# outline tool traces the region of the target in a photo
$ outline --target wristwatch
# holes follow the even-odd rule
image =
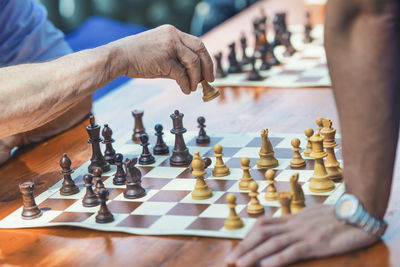
[[[348,194],[343,194],[339,199],[336,204],[335,209],[335,213],[338,219],[343,223],[349,224],[360,228],[369,233],[379,237],[383,235],[387,227],[387,223],[382,219],[375,218],[366,211],[360,201],[354,195]]]

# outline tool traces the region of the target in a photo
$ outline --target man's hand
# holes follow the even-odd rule
[[[376,242],[379,239],[369,234],[358,228],[348,225],[343,224],[337,220],[332,206],[323,205],[319,205],[303,209],[302,211],[295,215],[290,215],[277,218],[271,218],[263,217],[259,219],[243,241],[239,244],[227,258],[227,263],[231,264],[236,263],[236,266],[251,266],[259,262],[261,266],[281,266],[301,260],[338,254],[361,248]]]
[[[198,38],[182,32],[170,25],[164,25],[140,34],[124,38],[110,44],[112,47],[117,48],[116,57],[118,62],[112,65],[117,66],[123,74],[131,77],[144,78],[170,78],[175,79],[185,94],[195,91],[199,82],[204,79],[211,83],[214,79],[213,68],[213,64],[210,56],[201,40]]]

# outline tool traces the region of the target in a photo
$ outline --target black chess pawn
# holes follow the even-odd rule
[[[270,45],[270,46],[267,47],[267,61],[270,66],[273,66],[280,65],[280,61],[276,58],[274,51],[274,47]]]
[[[307,43],[311,43],[313,41],[313,37],[311,35],[312,27],[311,20],[311,16],[309,11],[307,11],[306,14],[306,22],[304,26],[304,42]]]
[[[124,163],[126,171],[126,188],[124,192],[124,197],[128,199],[135,199],[140,198],[146,195],[146,191],[145,190],[141,185],[141,179],[142,175],[140,171],[135,165],[137,162],[137,158],[133,158],[132,160],[126,159]]]
[[[296,51],[293,46],[291,42],[291,33],[288,31],[284,31],[286,32],[282,33],[282,43],[285,47],[286,49],[284,53],[282,54],[286,57],[289,57],[293,55]]]
[[[115,156],[116,173],[115,174],[113,178],[113,184],[116,185],[124,185],[126,180],[126,174],[123,168],[123,162],[122,164],[123,159],[123,155],[121,153],[117,153]]]
[[[143,165],[147,165],[151,164],[155,162],[155,158],[153,156],[150,152],[148,147],[149,145],[149,141],[148,143],[149,138],[147,134],[142,134],[140,138],[141,142],[142,150],[142,152],[139,158],[139,164]]]
[[[89,121],[90,119],[90,125],[86,127],[87,133],[88,131],[89,138],[88,142],[93,145],[92,146],[92,156],[90,160],[91,162],[88,168],[89,173],[92,173],[95,168],[98,167],[102,168],[103,172],[106,172],[110,170],[110,166],[108,162],[107,162],[102,154],[99,143],[103,140],[100,136],[100,127],[99,125],[95,123],[95,120],[93,115],[91,115]]]
[[[248,57],[246,52],[247,46],[247,39],[244,33],[242,33],[240,40],[242,51],[242,56],[241,65],[243,66],[251,63],[251,59]]]
[[[40,210],[36,204],[34,197],[33,190],[34,192],[34,186],[33,182],[28,181],[30,182],[25,182],[19,185],[19,188],[22,195],[23,203],[22,218],[28,220],[37,218],[41,216],[42,214],[41,210]]]
[[[61,189],[60,190],[60,194],[66,196],[75,194],[79,192],[79,188],[75,184],[70,175],[74,172],[71,168],[71,160],[68,158],[66,153],[64,153],[59,163],[62,169],[60,173],[62,174],[64,178]]]
[[[100,189],[98,193],[98,196],[100,204],[100,208],[95,218],[96,222],[99,223],[109,223],[113,221],[114,221],[114,217],[109,210],[106,203],[107,201],[107,191],[104,189]]]
[[[104,157],[107,162],[111,164],[114,164],[114,157],[116,152],[115,151],[112,145],[112,144],[114,141],[114,139],[112,137],[113,132],[111,128],[107,125],[109,124],[104,124],[103,130],[102,131],[102,135],[104,139],[103,142],[105,145]]]
[[[242,69],[240,65],[237,60],[236,55],[235,47],[235,43],[234,42],[229,45],[230,51],[228,57],[229,65],[228,69],[228,73],[239,73],[243,70]]]
[[[247,80],[252,81],[259,81],[264,79],[265,78],[261,76],[258,71],[255,67],[255,63],[256,59],[253,55],[252,60],[252,69],[248,75],[247,78]]]
[[[155,132],[156,130],[155,136],[157,136],[157,138],[155,146],[153,148],[153,153],[156,155],[160,155],[169,154],[169,148],[164,141],[163,138],[164,133],[163,132],[163,126],[160,124],[156,124],[155,127]]]
[[[286,31],[287,30],[286,19],[286,13],[276,13],[273,19],[273,24],[275,35],[274,41],[272,45],[274,47],[279,46],[277,45],[282,45],[282,33]]]
[[[85,174],[87,175],[84,175],[83,180],[85,184],[86,190],[86,192],[84,196],[82,201],[82,205],[85,207],[91,207],[99,205],[98,197],[97,196],[93,190],[93,175],[89,174]]]
[[[220,52],[214,55],[214,56],[216,63],[216,72],[215,77],[218,78],[222,78],[226,77],[226,74],[224,70],[223,71],[222,62],[222,52]]]
[[[188,147],[187,149],[183,136],[183,135],[187,130],[183,126],[183,118],[184,114],[180,113],[177,109],[170,116],[173,122],[173,129],[171,129],[171,133],[175,135],[175,143],[172,154],[170,158],[170,165],[180,166],[189,165],[194,157],[189,153]]]
[[[140,140],[140,136],[145,133],[146,133],[145,130],[143,123],[143,119],[144,111],[142,110],[134,110],[133,112],[132,110],[132,115],[134,118],[134,128],[132,136],[132,141],[136,142]]]
[[[196,139],[196,143],[199,144],[205,144],[210,143],[210,138],[206,133],[205,129],[204,128],[206,127],[205,122],[205,118],[202,116],[201,116],[197,118],[198,125],[199,131],[198,137],[197,135]]]
[[[262,62],[261,67],[260,65],[260,70],[268,70],[272,67],[271,66],[268,62],[267,55],[268,50],[267,46],[264,45],[260,47],[260,54]]]
[[[105,187],[102,180],[102,169],[100,168],[95,168],[93,172],[95,186],[94,193],[98,194],[98,190],[103,188],[104,190],[105,188]]]

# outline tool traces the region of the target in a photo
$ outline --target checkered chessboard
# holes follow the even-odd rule
[[[143,175],[142,184],[147,193],[144,198],[128,200],[123,197],[124,186],[117,186],[112,184],[112,177],[116,170],[114,165],[110,171],[103,174],[104,185],[110,192],[107,204],[115,219],[113,222],[105,224],[96,223],[94,218],[100,206],[87,208],[82,206],[82,199],[85,193],[82,177],[87,172],[88,162],[79,167],[73,174],[73,179],[80,188],[80,192],[71,196],[63,196],[59,193],[62,183],[61,174],[59,182],[36,198],[36,202],[43,213],[41,217],[31,220],[25,220],[21,218],[22,207],[0,221],[0,228],[13,228],[44,227],[64,225],[81,227],[105,231],[115,231],[145,235],[188,235],[233,238],[243,238],[257,219],[247,214],[246,209],[249,199],[247,192],[239,190],[238,183],[242,176],[240,160],[243,156],[251,159],[251,168],[250,173],[259,185],[259,199],[265,207],[265,216],[280,216],[280,206],[278,201],[264,201],[264,194],[267,185],[264,176],[265,170],[257,169],[256,164],[261,143],[261,138],[258,133],[235,134],[209,134],[211,138],[211,143],[206,145],[196,145],[195,138],[198,133],[188,132],[184,136],[190,152],[199,151],[203,157],[212,157],[214,164],[213,151],[213,145],[218,144],[223,145],[224,161],[231,171],[230,176],[220,177],[212,177],[212,165],[207,169],[206,182],[213,191],[212,198],[204,200],[192,200],[190,191],[194,188],[195,180],[187,167],[170,167],[168,156],[155,156],[156,160],[155,164],[144,166],[138,165]],[[276,168],[276,186],[278,191],[290,190],[289,178],[294,172],[299,172],[299,180],[303,187],[307,206],[323,203],[333,205],[344,191],[344,185],[340,183],[336,184],[335,191],[328,193],[311,193],[308,188],[309,181],[313,171],[313,160],[307,159],[306,167],[299,169],[293,169],[288,165],[293,154],[290,143],[292,138],[298,137],[305,146],[304,134],[284,134],[270,133],[270,139],[280,166]],[[236,210],[244,222],[244,228],[237,230],[226,230],[223,225],[229,211],[224,199],[228,193],[234,193],[237,198],[237,205]],[[130,140],[130,134],[117,141],[114,146],[118,152],[129,158],[136,157],[141,153],[141,147]],[[167,131],[163,138],[172,150],[174,142],[174,136]],[[339,137],[339,145],[336,150],[339,161],[341,160],[340,143]],[[155,136],[150,132],[151,138],[151,144],[155,143]]]
[[[331,83],[326,61],[325,51],[323,45],[323,25],[316,25],[311,33],[314,39],[313,43],[307,44],[303,43],[304,33],[304,26],[300,25],[292,25],[288,27],[292,34],[291,41],[293,46],[297,51],[292,57],[284,57],[283,53],[286,49],[282,46],[276,47],[274,51],[275,55],[282,64],[278,66],[274,66],[269,70],[259,71],[260,75],[265,79],[258,81],[248,81],[247,78],[252,66],[246,65],[242,73],[234,74],[229,74],[225,77],[216,79],[213,86],[240,87],[283,87],[287,88],[306,87],[330,87]],[[253,51],[251,47],[246,51],[248,55],[253,55]],[[258,70],[261,64],[261,60],[256,61],[256,67]],[[225,70],[229,67],[227,64],[223,66]],[[273,36],[268,36],[269,40],[273,40]],[[238,58],[241,51],[237,50]]]

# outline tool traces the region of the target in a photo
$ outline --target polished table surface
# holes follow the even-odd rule
[[[135,80],[96,102],[93,111],[99,123],[108,123],[113,130],[115,139],[131,131],[134,123],[129,111],[137,108],[145,110],[144,123],[149,130],[156,123],[162,123],[167,129],[172,125],[169,116],[176,108],[185,113],[184,124],[189,130],[196,130],[196,117],[202,115],[206,117],[207,131],[212,132],[254,132],[266,127],[275,132],[303,132],[305,128],[315,127],[315,118],[320,117],[330,117],[338,129],[338,118],[331,89],[325,88],[278,89],[274,88],[223,88],[221,98],[208,103],[202,103],[200,91],[187,96],[180,93],[174,81],[158,79],[160,80]],[[8,230],[0,230],[0,265],[5,264],[12,266],[67,266],[90,265],[108,266],[112,265],[157,266],[224,266],[224,258],[239,241],[236,240],[182,236],[159,237],[153,236],[138,236],[120,233],[102,232],[70,227],[57,227],[53,228]],[[86,120],[68,131],[39,144],[29,146],[16,153],[12,160],[0,168],[0,219],[6,216],[22,204],[18,184],[31,179],[36,183],[36,194],[40,194],[60,179],[58,162],[63,152],[71,157],[74,169],[89,159],[91,154],[91,149],[87,142]],[[400,176],[397,168],[395,172],[395,180],[386,218],[390,225],[384,237],[384,241],[365,249],[343,255],[299,263],[295,266],[400,266],[400,238]],[[227,44],[232,40],[237,39],[241,30],[251,32],[251,19],[258,13],[261,5],[265,7],[270,20],[274,12],[281,10],[289,10],[288,20],[290,24],[303,22],[304,7],[302,1],[286,0],[261,1],[202,37],[206,45],[213,54],[220,50],[226,51]]]

